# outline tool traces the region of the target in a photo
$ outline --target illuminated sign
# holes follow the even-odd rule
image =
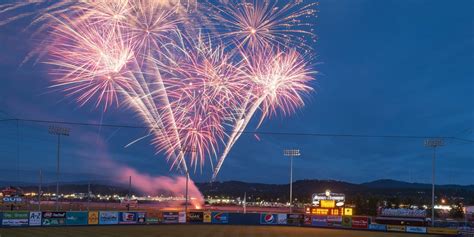
[[[325,208],[335,208],[336,205],[335,200],[321,200],[320,203],[320,207]]]
[[[341,216],[343,214],[342,209],[336,208],[312,208],[311,210],[311,214],[316,215],[326,215],[337,216]]]
[[[351,208],[344,208],[344,216],[352,216],[353,214],[353,209]]]

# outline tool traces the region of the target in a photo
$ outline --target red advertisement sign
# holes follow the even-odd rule
[[[369,222],[368,217],[363,217],[353,216],[352,219],[352,228],[363,229],[367,229],[369,224]]]

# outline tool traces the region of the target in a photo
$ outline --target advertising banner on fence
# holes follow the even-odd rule
[[[326,227],[328,225],[327,222],[327,216],[312,216],[312,226]]]
[[[102,225],[113,225],[118,224],[119,220],[119,212],[107,211],[100,211],[99,214],[99,224]]]
[[[260,216],[260,224],[277,224],[277,218],[278,218],[277,214],[273,214],[263,213]]]
[[[310,215],[304,215],[303,224],[306,225],[311,225],[312,223],[312,219]]]
[[[406,232],[413,233],[426,233],[427,231],[426,227],[412,226],[407,226],[406,228]]]
[[[204,212],[203,215],[203,222],[206,223],[211,223],[212,221],[212,213],[210,212]]]
[[[1,227],[3,220],[3,214],[4,213],[0,212],[0,227]]]
[[[45,226],[58,226],[65,225],[66,223],[66,212],[43,212],[42,215],[42,225]]]
[[[137,215],[137,223],[140,224],[144,224],[146,221],[146,212],[138,212],[136,213]]]
[[[99,224],[99,212],[95,211],[92,211],[88,212],[88,224],[91,225],[95,225]]]
[[[186,223],[186,212],[179,212],[178,215],[178,223]]]
[[[66,225],[87,225],[88,223],[88,212],[67,212],[66,215]]]
[[[177,212],[163,212],[163,223],[169,224],[173,223],[174,224],[178,223],[179,213]]]
[[[368,217],[354,216],[352,218],[352,228],[359,229],[367,229],[368,227],[369,222]]]
[[[29,216],[29,212],[4,212],[3,214],[2,225],[5,226],[28,226]]]
[[[287,223],[287,214],[278,214],[277,217],[277,224],[282,225],[286,225]]]
[[[440,228],[432,227],[428,227],[427,229],[427,233],[432,234],[443,234],[452,235],[456,235],[458,234],[458,230],[456,229]]]
[[[137,222],[137,216],[136,212],[120,212],[119,217],[119,224],[136,224]]]
[[[342,216],[327,216],[327,225],[331,227],[341,227],[342,221]]]
[[[203,212],[189,212],[188,218],[188,222],[191,223],[203,223],[204,216]]]
[[[29,226],[41,226],[41,221],[42,213],[38,211],[34,212],[30,212],[29,215]]]
[[[229,217],[228,213],[218,212],[212,212],[212,218],[211,223],[220,224],[226,224],[230,221],[229,220],[228,216]]]
[[[395,225],[387,225],[387,231],[398,232],[405,232],[405,226]]]
[[[303,221],[304,216],[301,214],[287,214],[287,224],[292,225],[300,225],[304,222]]]
[[[369,225],[368,229],[373,230],[385,231],[387,230],[387,226],[382,224],[369,224]]]
[[[161,212],[159,212],[153,211],[155,212],[147,212],[146,215],[146,223],[149,224],[154,224],[161,223],[163,218],[163,216]]]
[[[352,217],[348,216],[344,216],[342,217],[342,221],[341,225],[342,227],[351,228],[352,226]]]

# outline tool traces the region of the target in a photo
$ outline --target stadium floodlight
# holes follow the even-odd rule
[[[293,171],[293,158],[301,155],[299,149],[284,149],[283,153],[284,155],[285,156],[290,158],[290,190],[289,205],[290,213],[292,213],[292,205],[293,201],[292,199],[292,195]]]
[[[187,216],[188,207],[189,197],[188,192],[189,184],[188,186],[189,180],[189,172],[186,168],[186,178],[185,195],[185,212]],[[185,153],[193,153],[197,152],[197,148],[194,146],[190,147],[181,149],[182,152]]]
[[[59,189],[60,171],[59,167],[60,161],[60,141],[61,136],[69,136],[70,134],[70,129],[68,128],[56,126],[49,126],[48,130],[49,134],[58,136],[57,137],[57,167],[56,174],[57,178],[56,183],[56,211],[59,211]]]
[[[444,141],[441,139],[437,139],[433,138],[435,139],[426,139],[424,145],[425,143],[425,147],[433,148],[432,167],[432,213],[431,222],[432,220],[432,224],[433,228],[435,224],[435,217],[434,212],[435,212],[434,208],[435,204],[435,166],[436,152],[436,148],[444,145]]]

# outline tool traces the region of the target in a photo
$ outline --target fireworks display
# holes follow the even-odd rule
[[[41,38],[39,47],[34,51],[42,62],[46,63],[52,79],[52,87],[63,91],[77,100],[80,105],[91,103],[105,111],[112,106],[130,109],[149,127],[149,135],[157,152],[165,155],[173,166],[184,170],[202,168],[206,161],[210,161],[214,179],[233,146],[253,118],[258,119],[258,127],[266,119],[279,114],[285,116],[291,114],[304,105],[304,98],[313,90],[310,84],[315,76],[308,59],[312,54],[311,45],[315,38],[313,31],[316,4],[298,0],[291,1],[265,0],[216,0],[205,2],[170,0],[31,0],[0,4],[0,26],[24,18],[32,18],[31,28],[37,29],[34,35]]]

